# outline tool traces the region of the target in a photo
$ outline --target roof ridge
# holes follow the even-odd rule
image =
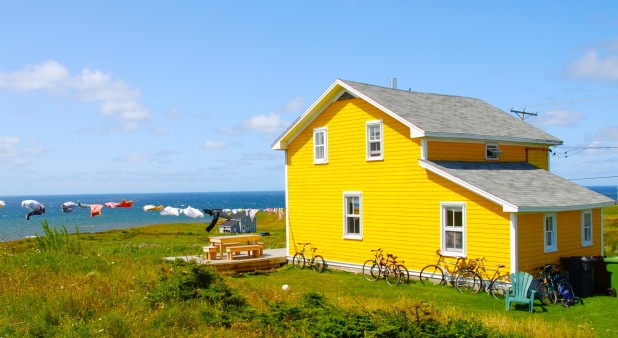
[[[385,89],[394,91],[398,91],[407,93],[411,93],[424,95],[443,96],[458,98],[462,98],[476,100],[486,102],[481,99],[473,97],[460,95],[448,94],[439,93],[423,92],[410,90],[406,90],[397,88],[392,88],[387,86],[383,86],[377,85],[361,82],[342,79],[339,78],[337,79],[347,84],[358,84],[376,88]]]

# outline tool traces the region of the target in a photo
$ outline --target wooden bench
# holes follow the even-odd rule
[[[229,260],[233,260],[234,254],[236,254],[247,251],[248,255],[252,255],[254,257],[260,257],[263,253],[264,245],[262,244],[255,244],[251,245],[245,245],[231,246],[226,248],[228,261]]]
[[[219,247],[217,246],[212,245],[208,246],[204,246],[203,248],[205,255],[205,259],[210,260],[214,260],[217,258],[217,254],[219,251]]]

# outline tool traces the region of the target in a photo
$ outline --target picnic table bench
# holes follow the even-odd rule
[[[248,255],[255,257],[259,257],[263,254],[264,244],[257,241],[262,237],[257,234],[246,234],[242,235],[220,236],[210,237],[210,245],[203,247],[205,253],[206,259],[211,260],[217,259],[217,252],[219,259],[223,259],[225,251],[228,259],[233,259],[233,255],[246,251],[248,252]],[[228,250],[228,249],[233,248],[235,249]]]

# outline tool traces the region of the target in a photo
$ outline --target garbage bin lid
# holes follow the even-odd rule
[[[614,263],[618,263],[618,257],[606,257],[605,259],[604,257],[604,262]]]
[[[597,260],[596,258],[592,257],[581,257],[581,260],[585,262],[593,262]]]

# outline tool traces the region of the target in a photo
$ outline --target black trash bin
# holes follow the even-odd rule
[[[561,257],[562,265],[569,273],[569,280],[572,285],[575,296],[582,297],[588,297],[593,296],[594,290],[595,266],[597,259],[593,257],[579,256],[573,256],[569,257]]]

